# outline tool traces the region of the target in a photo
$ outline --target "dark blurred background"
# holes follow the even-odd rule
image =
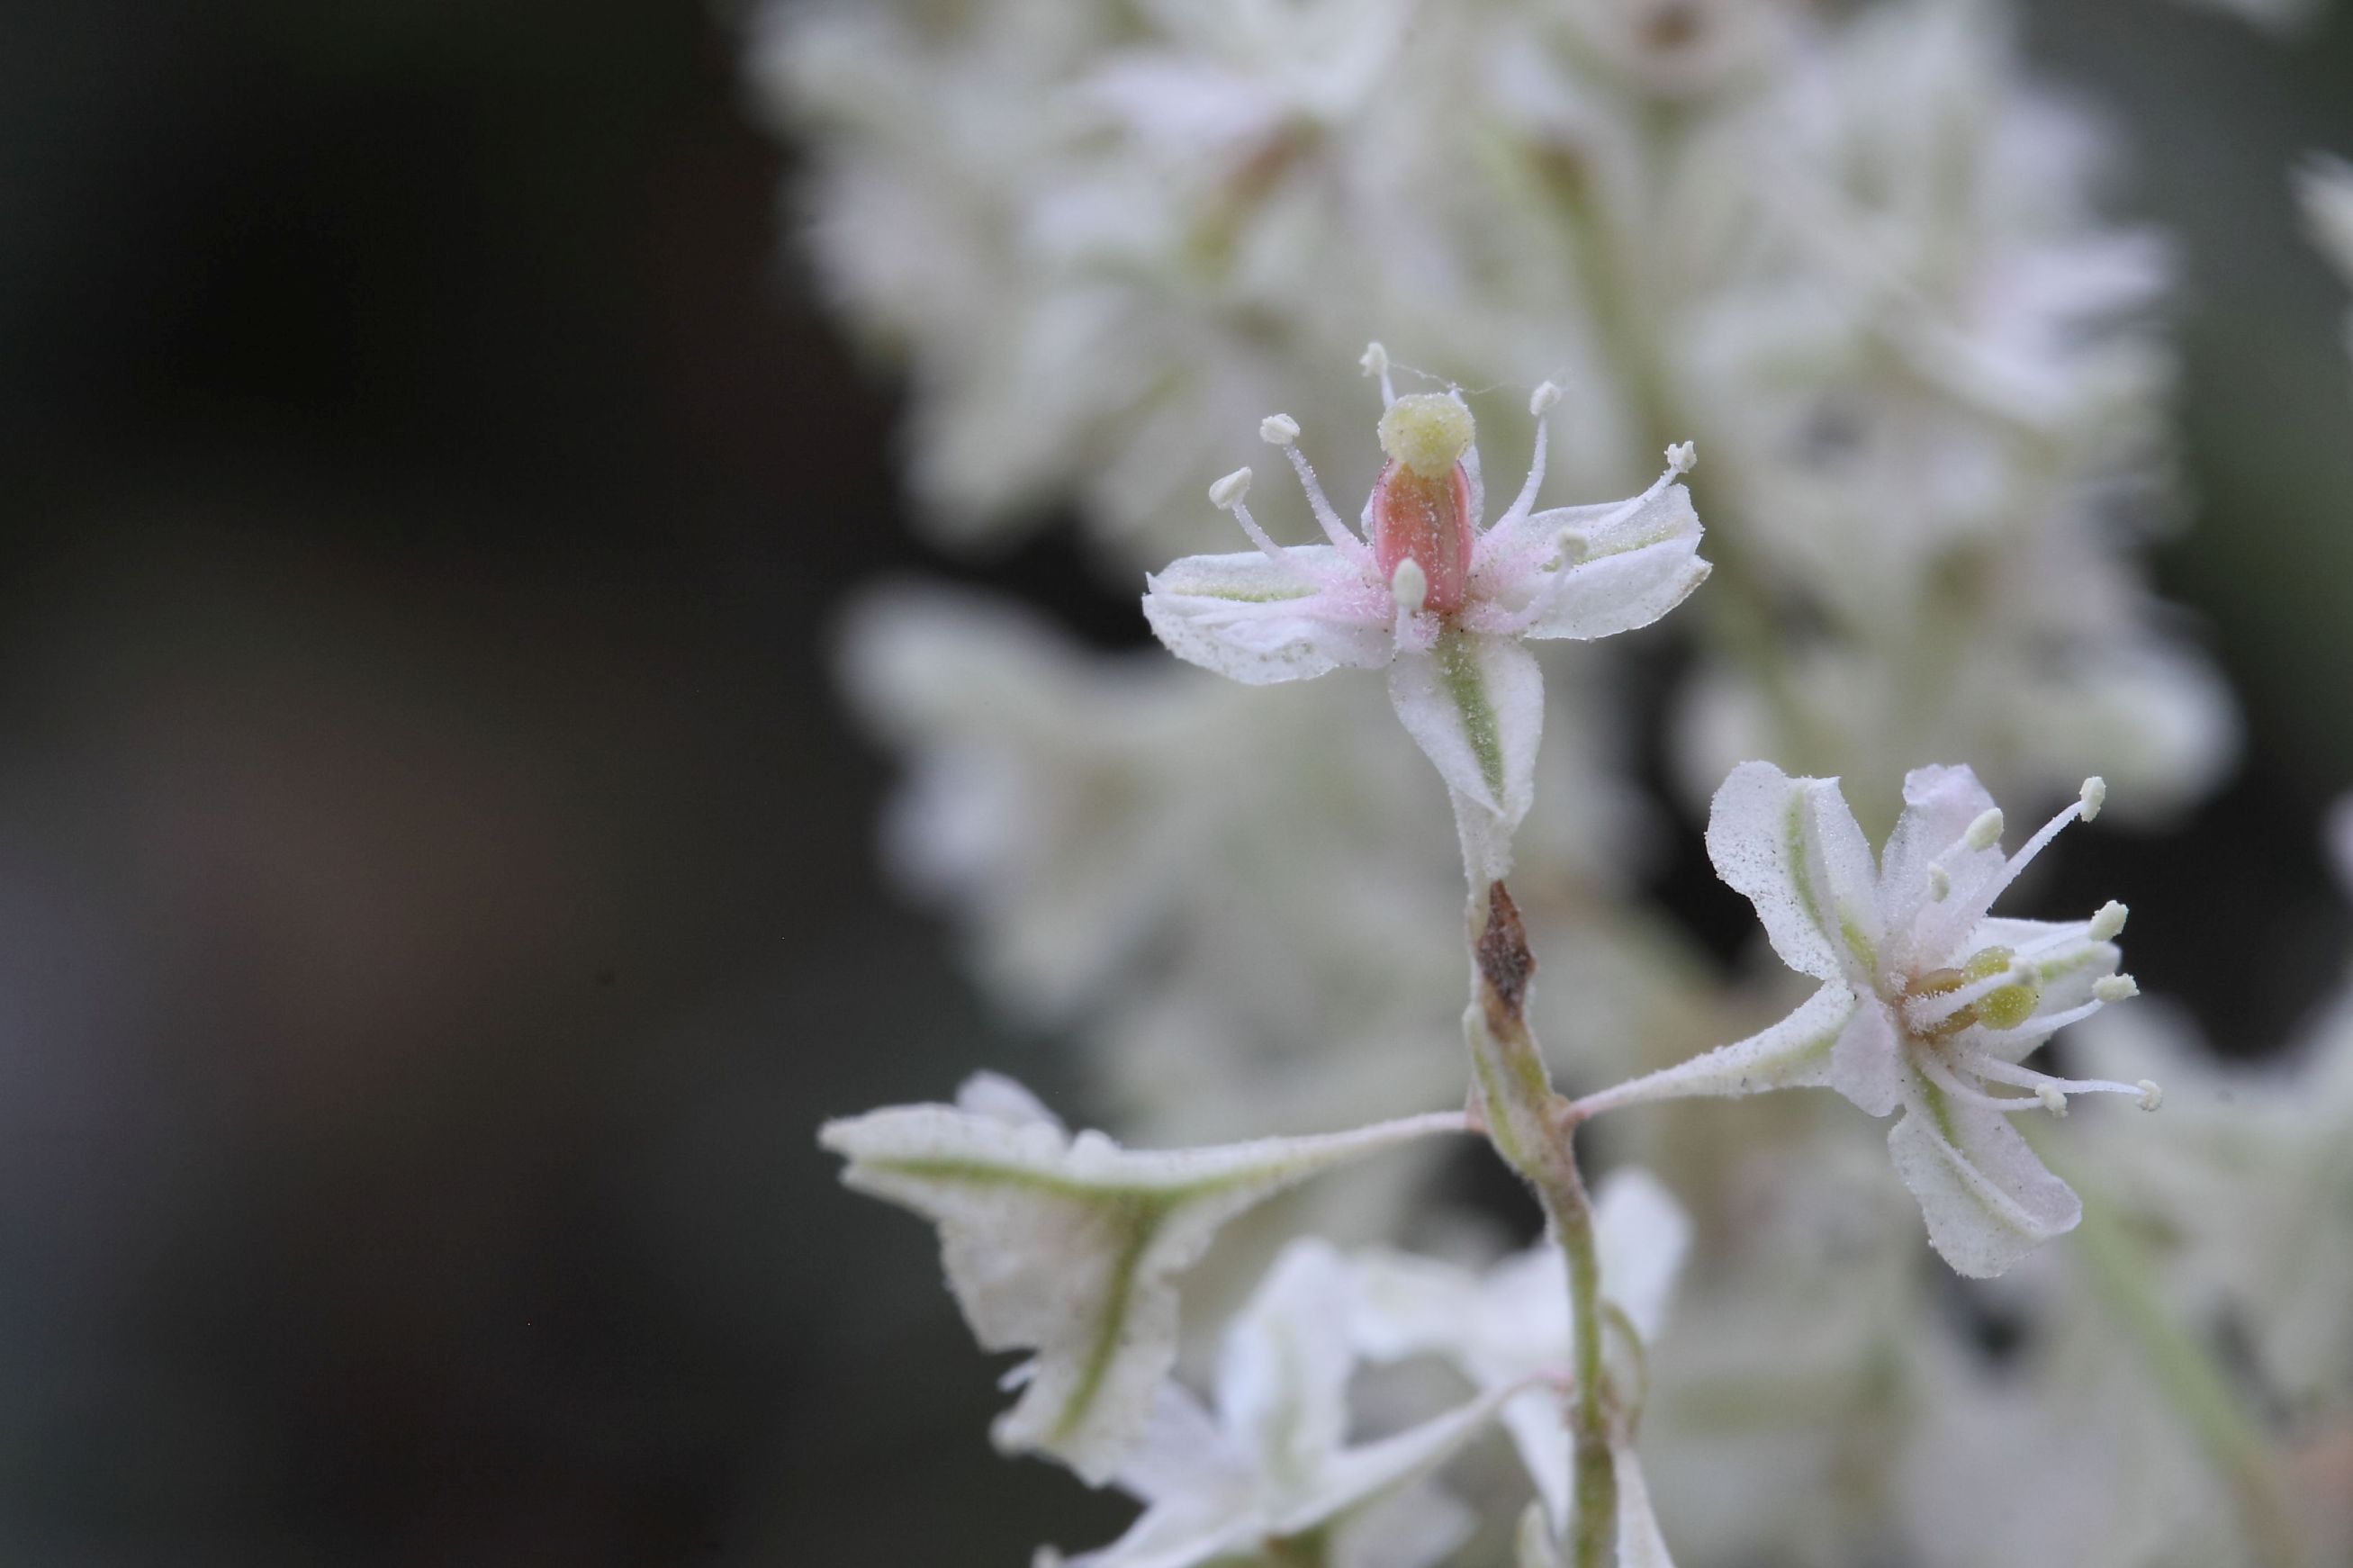
[[[839,1193],[810,1137],[822,1115],[944,1093],[985,1060],[1084,1102],[1050,1044],[996,1030],[957,976],[943,931],[874,883],[870,826],[889,772],[835,708],[825,635],[852,584],[911,565],[1011,587],[1104,642],[1141,631],[1061,536],[990,563],[933,560],[912,540],[893,471],[892,389],[833,336],[789,251],[788,157],[747,114],[729,17],[685,0],[8,0],[0,15],[0,1558],[22,1563],[1022,1563],[1031,1542],[1107,1535],[1124,1511],[1041,1465],[997,1462],[983,1437],[996,1369],[970,1352],[922,1226]],[[2083,836],[2048,897],[2132,901],[2137,969],[2249,1047],[2284,1034],[2337,973],[2348,926],[2315,845],[2317,812],[2353,775],[2344,669],[2353,654],[2353,378],[2336,335],[2345,300],[2295,237],[2284,168],[2307,144],[2353,152],[2353,30],[2342,16],[2296,48],[2150,0],[2101,0],[2034,12],[2037,49],[2123,118],[2138,154],[2121,203],[2182,233],[2195,531],[2160,555],[2162,585],[2200,614],[2247,703],[2251,746],[2239,783],[2179,837]],[[1662,890],[1705,925],[1722,897],[1683,857]]]

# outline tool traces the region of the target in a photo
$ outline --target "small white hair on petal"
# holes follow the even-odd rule
[[[2105,803],[2107,789],[2104,777],[2094,775],[2084,779],[2080,789],[2081,820],[2089,823],[2096,818]]]
[[[2109,1004],[2117,1003],[2137,996],[2139,989],[2136,979],[2127,973],[2102,977],[2094,983],[2093,994],[2097,1001]]]
[[[1687,440],[1669,447],[1666,450],[1665,457],[1670,468],[1676,474],[1688,473],[1696,464],[1696,449],[1694,442]]]
[[[2129,911],[2127,906],[2112,899],[2098,910],[2088,923],[2087,933],[2092,940],[2099,942],[2111,941],[2125,929]]]
[[[1272,446],[1288,447],[1301,435],[1301,426],[1295,419],[1286,414],[1277,414],[1267,417],[1261,422],[1260,430],[1261,439]]]
[[[1548,380],[1538,384],[1531,395],[1529,411],[1531,416],[1539,418],[1558,405],[1562,395],[1560,388],[1554,383]]]
[[[1250,489],[1253,476],[1250,468],[1244,467],[1219,479],[1209,488],[1208,496],[1215,506],[1223,510],[1231,510],[1245,500]]]

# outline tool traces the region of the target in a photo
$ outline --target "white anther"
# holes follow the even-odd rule
[[[2089,823],[2096,817],[2105,805],[2108,790],[2104,778],[2096,775],[2085,778],[2081,786],[2081,820]]]
[[[2163,1104],[2164,1091],[2161,1086],[2153,1080],[2144,1079],[2137,1081],[2137,1086],[2140,1092],[2138,1103],[2141,1109],[2147,1111],[2155,1111]]]
[[[2111,941],[2124,930],[2128,914],[2127,905],[2111,900],[2098,910],[2088,923],[2087,933],[2091,940],[2101,942]]]
[[[2118,1003],[2138,994],[2138,986],[2134,977],[2127,973],[2102,977],[2094,982],[2092,993],[2097,1001],[2105,1004]]]
[[[2045,1110],[2055,1118],[2064,1118],[2068,1112],[2068,1102],[2065,1095],[2056,1085],[2045,1083],[2039,1086],[2035,1091],[2036,1097]]]
[[[1531,416],[1540,418],[1559,404],[1562,393],[1556,384],[1546,380],[1537,385],[1531,395],[1529,409]]]
[[[1667,448],[1665,456],[1670,468],[1677,474],[1688,473],[1696,464],[1695,443],[1688,440],[1672,446]]]
[[[1393,598],[1399,610],[1407,616],[1419,615],[1426,603],[1429,588],[1427,574],[1422,567],[1411,557],[1399,560],[1392,574],[1390,585]]]
[[[1301,433],[1301,427],[1295,419],[1287,415],[1279,414],[1263,418],[1260,426],[1261,437],[1269,444],[1279,447],[1287,447],[1295,441]]]
[[[1933,865],[1929,868],[1928,878],[1930,894],[1933,900],[1941,902],[1950,894],[1952,885],[1949,872],[1940,865]]]
[[[1971,822],[1964,836],[1964,843],[1969,850],[1980,852],[1991,849],[1999,844],[2004,826],[2003,814],[1999,807],[1988,808]]]
[[[1389,368],[1389,361],[1384,345],[1377,341],[1369,342],[1359,362],[1362,373],[1368,377],[1379,376],[1387,373]]]
[[[1246,467],[1236,470],[1215,482],[1209,489],[1209,498],[1215,506],[1223,510],[1231,510],[1241,504],[1249,492],[1252,478],[1252,470]]]

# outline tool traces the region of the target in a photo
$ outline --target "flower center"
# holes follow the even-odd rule
[[[2041,1000],[2039,985],[2030,979],[2011,978],[2017,967],[2014,950],[1996,945],[1971,954],[1960,967],[1942,967],[1913,976],[1905,988],[1903,1012],[1915,1037],[1940,1044],[1974,1025],[1997,1029],[2017,1027],[2032,1016]]]
[[[1393,580],[1399,563],[1411,559],[1428,583],[1422,607],[1443,617],[1461,610],[1466,599],[1474,537],[1467,475],[1461,459],[1472,445],[1475,429],[1469,411],[1452,397],[1439,395],[1413,395],[1398,398],[1384,414],[1378,426],[1379,441],[1388,458],[1375,489],[1373,543],[1377,563],[1384,578]]]

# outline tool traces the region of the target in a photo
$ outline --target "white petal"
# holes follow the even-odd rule
[[[1390,668],[1389,693],[1402,722],[1455,793],[1498,818],[1508,831],[1525,816],[1533,797],[1535,759],[1541,735],[1544,704],[1541,669],[1534,655],[1510,638],[1459,632],[1444,633],[1430,653],[1399,652]]]
[[[1957,1273],[1976,1279],[2000,1275],[2042,1242],[2073,1228],[2081,1217],[2081,1204],[2073,1191],[2047,1169],[2002,1112],[1956,1102],[1926,1081],[1916,1080],[1905,1114],[1890,1133],[1889,1143],[1899,1174],[1922,1205],[1931,1244]]]
[[[1288,1245],[1225,1334],[1218,1385],[1220,1419],[1240,1450],[1250,1456],[1262,1483],[1279,1489],[1310,1486],[1344,1444],[1348,1420],[1346,1395],[1356,1352],[1344,1328],[1353,1315],[1354,1282],[1350,1269],[1327,1242],[1306,1237]]]
[[[1384,1248],[1374,1248],[1356,1254],[1352,1260],[1357,1281],[1349,1322],[1349,1335],[1363,1355],[1384,1362],[1449,1351],[1458,1343],[1480,1290],[1480,1280],[1465,1269],[1442,1261]]]
[[[1877,898],[1877,874],[1867,843],[1833,780],[1790,777],[1767,762],[1747,762],[1735,768],[1714,797],[1706,840],[1712,861],[1723,881],[1751,900],[1778,955],[1794,969],[1826,980],[1845,974],[1859,988],[1873,987],[1882,924]]]
[[[1631,1447],[1620,1445],[1612,1449],[1618,1492],[1618,1568],[1672,1568],[1672,1563],[1662,1539],[1640,1465]]]
[[[1695,553],[1703,532],[1684,486],[1675,485],[1641,509],[1586,537],[1582,554],[1541,575],[1550,580],[1529,587],[1529,601],[1539,607],[1525,635],[1534,637],[1590,639],[1645,626],[1675,607],[1704,581],[1712,567]],[[1581,508],[1538,514],[1531,523],[1577,532],[1578,522],[1618,509]]]
[[[1175,1358],[1177,1303],[1173,1277],[1198,1259],[1223,1221],[1316,1172],[1416,1137],[1462,1127],[1457,1113],[1412,1118],[1343,1133],[1161,1152],[1126,1151],[1095,1131],[1071,1138],[1047,1123],[1010,1124],[996,1117],[936,1104],[887,1109],[825,1125],[819,1142],[849,1160],[845,1184],[913,1209],[939,1223],[948,1282],[985,1350],[1036,1349],[1035,1369],[1019,1401],[997,1422],[993,1435],[1004,1448],[1045,1450],[1097,1485],[1110,1475],[1147,1417],[1159,1383]]]
[[[1591,1112],[1649,1100],[1694,1097],[1734,1098],[1775,1089],[1831,1085],[1834,1046],[1859,1005],[1877,1005],[1875,1001],[1862,1003],[1842,981],[1833,980],[1782,1020],[1757,1034],[1686,1061],[1583,1098],[1578,1105]]]
[[[1604,1295],[1620,1307],[1647,1346],[1662,1328],[1675,1282],[1688,1247],[1692,1227],[1684,1209],[1664,1184],[1648,1172],[1630,1165],[1613,1172],[1599,1184],[1595,1201],[1594,1226]]]
[[[1300,1535],[1379,1496],[1419,1479],[1461,1449],[1493,1419],[1510,1388],[1489,1392],[1454,1410],[1385,1439],[1343,1451],[1326,1467],[1317,1486],[1271,1519],[1275,1535]]]
[[[971,1075],[959,1089],[955,1104],[958,1109],[1015,1126],[1037,1123],[1062,1131],[1062,1122],[1021,1083],[1003,1074],[984,1070]]]
[[[1503,1420],[1523,1466],[1556,1531],[1566,1531],[1572,1507],[1570,1486],[1573,1451],[1566,1423],[1562,1394],[1547,1389],[1538,1389],[1521,1394],[1504,1408]]]
[[[1172,1379],[1159,1384],[1147,1421],[1114,1474],[1120,1487],[1149,1504],[1249,1489],[1253,1471],[1250,1461],[1191,1393]]]
[[[1436,1484],[1425,1481],[1408,1485],[1383,1496],[1346,1518],[1331,1534],[1327,1561],[1331,1568],[1430,1568],[1452,1555],[1476,1531],[1479,1516]]]
[[[1392,607],[1385,587],[1365,584],[1331,546],[1298,546],[1283,552],[1289,568],[1257,552],[1183,558],[1148,580],[1143,605],[1147,620],[1162,642],[1179,658],[1249,685],[1269,684],[1319,676],[1339,667],[1377,668],[1390,658]]]
[[[1902,1101],[1905,1070],[1901,1042],[1889,1009],[1874,996],[1855,1009],[1831,1049],[1827,1083],[1872,1117],[1884,1116],[1895,1110]]]
[[[1553,1523],[1541,1502],[1533,1502],[1523,1514],[1515,1532],[1515,1568],[1566,1568],[1555,1537]]]
[[[1940,910],[1966,910],[1978,892],[2001,872],[2006,858],[1998,844],[1973,849],[1965,841],[1971,826],[1997,804],[1968,766],[1929,766],[1907,773],[1904,787],[1905,807],[1886,844],[1880,880],[1880,900],[1889,928],[1904,950],[1890,955],[1894,963],[1907,968],[1938,963],[1951,954],[1929,950],[1950,947],[1961,916],[1940,918]]]

